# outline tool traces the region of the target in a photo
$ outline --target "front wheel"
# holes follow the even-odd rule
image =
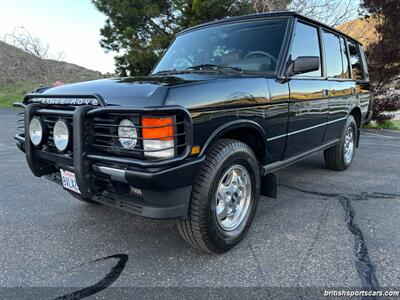
[[[347,120],[342,133],[339,144],[336,145],[324,151],[324,158],[327,168],[335,170],[340,171],[346,170],[351,164],[353,160],[356,148],[357,130],[357,125],[353,116],[350,115]]]
[[[183,238],[193,247],[211,253],[223,253],[234,247],[242,240],[249,229],[255,214],[260,188],[260,171],[258,162],[253,152],[249,146],[239,141],[225,139],[217,142],[207,156],[199,172],[193,187],[188,219],[184,221],[177,221],[179,231]]]

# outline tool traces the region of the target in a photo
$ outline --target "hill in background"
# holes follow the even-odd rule
[[[14,102],[21,101],[23,96],[36,88],[43,86],[52,86],[54,82],[60,81],[64,83],[68,83],[82,81],[97,79],[103,77],[101,73],[84,68],[73,64],[47,59],[41,59],[29,54],[18,48],[0,41],[0,106],[5,107],[9,107]]]
[[[376,30],[376,27],[379,21],[375,18],[367,18],[369,19],[362,18],[352,20],[337,26],[336,28],[346,34],[362,43],[365,49],[368,49],[368,46],[379,41],[380,37]]]

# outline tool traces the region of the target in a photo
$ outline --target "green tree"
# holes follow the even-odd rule
[[[400,74],[400,23],[399,21],[400,1],[396,0],[363,0],[362,5],[366,12],[366,18],[374,16],[379,20],[376,28],[379,38],[375,43],[369,46],[367,54],[368,54],[371,76],[378,89]]]
[[[391,81],[400,75],[400,23],[398,20],[398,13],[400,10],[400,1],[396,0],[363,0],[362,7],[365,11],[366,17],[375,16],[379,21],[376,29],[378,34],[379,38],[376,42],[368,47],[367,54],[369,61],[369,69],[371,77],[375,90],[375,96],[373,114],[373,119],[379,123],[383,123],[393,118],[393,115],[381,114],[385,111],[395,111],[400,109],[400,97],[395,97],[386,95],[385,86]]]
[[[105,25],[101,30],[102,37],[100,44],[105,50],[118,52],[115,58],[116,70],[119,75],[147,75],[151,70],[173,38],[175,33],[190,26],[226,17],[249,13],[252,5],[246,0],[211,0],[207,1],[197,0],[92,0],[98,10],[107,16]]]

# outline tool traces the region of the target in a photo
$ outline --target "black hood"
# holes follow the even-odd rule
[[[168,94],[168,88],[175,86],[195,83],[199,81],[203,81],[221,78],[221,75],[191,74],[178,74],[180,75],[168,76],[138,77],[117,78],[111,79],[104,79],[63,85],[47,89],[44,94],[60,95],[67,94],[76,94],[74,95],[93,93],[98,94],[103,97],[107,105],[139,107],[148,106],[162,106]]]

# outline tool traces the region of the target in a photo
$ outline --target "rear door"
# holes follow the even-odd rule
[[[360,45],[348,40],[348,50],[350,59],[352,78],[354,82],[355,92],[355,101],[356,105],[360,107],[362,115],[362,120],[366,116],[370,102],[370,84],[369,79],[368,72],[366,68],[366,62],[363,63],[363,58],[365,61],[365,57],[362,49]]]
[[[288,130],[287,145],[284,156],[285,159],[310,150],[321,145],[324,137],[327,125],[329,104],[328,95],[329,85],[327,81],[323,78],[320,40],[318,27],[301,21],[297,21],[294,30],[294,34],[290,51],[290,59],[294,60],[300,56],[316,56],[320,57],[320,66],[319,70],[292,76],[289,80],[290,97],[289,108],[289,123]]]
[[[367,58],[364,50],[362,46],[360,44],[359,47],[359,51],[361,56],[363,73],[363,80],[357,84],[360,84],[360,91],[362,91],[362,94],[360,102],[361,102],[362,120],[360,121],[365,122],[370,120],[372,116],[372,112],[373,98],[371,92],[371,87],[367,63]]]
[[[351,107],[352,103],[355,103],[355,84],[351,78],[349,61],[347,48],[345,39],[330,31],[323,29],[322,33],[324,49],[325,63],[325,70],[329,85],[329,111],[327,131],[325,137],[324,142],[328,142],[340,137],[343,127],[346,122],[348,112]]]

